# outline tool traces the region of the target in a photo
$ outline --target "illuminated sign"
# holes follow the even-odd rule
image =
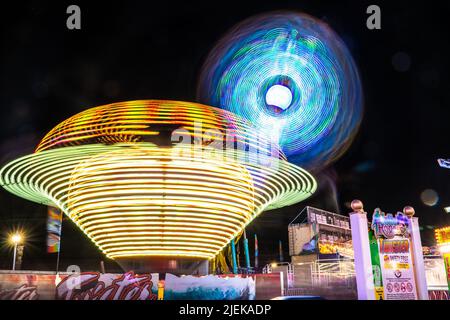
[[[449,244],[450,244],[450,227],[444,227],[446,228],[436,229],[435,232],[436,238],[438,245]]]
[[[387,241],[384,239],[380,239],[379,241],[380,245],[379,249],[381,254],[392,254],[405,253],[409,251],[409,243],[407,239],[393,240]]]
[[[340,240],[335,241],[319,240],[318,245],[320,255],[321,254],[339,254],[344,257],[353,258],[353,250],[352,241],[350,240],[345,242],[343,241],[338,241]]]
[[[403,213],[399,212],[394,216],[391,214],[386,214],[378,208],[374,210],[371,227],[374,232],[376,238],[383,237],[387,239],[391,239],[397,236],[408,237],[408,219]]]

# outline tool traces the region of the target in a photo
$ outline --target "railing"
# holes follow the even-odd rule
[[[353,260],[335,260],[331,261],[327,260],[318,260],[312,264],[313,269],[312,272],[312,281],[314,286],[329,287],[331,286],[336,287],[345,287],[354,288],[356,285],[355,275],[354,264]]]
[[[353,260],[317,260],[313,262],[299,263],[287,263],[272,265],[266,265],[263,270],[268,273],[277,272],[283,272],[284,283],[285,283],[284,295],[312,295],[323,296],[327,298],[342,299],[352,299],[356,297],[356,281]]]
[[[321,296],[330,299],[356,299],[356,280],[354,268],[354,264],[352,260],[317,260],[313,262],[292,264],[288,272],[287,278],[292,280],[287,282],[287,286],[284,291],[284,295],[308,295]]]
[[[356,293],[356,280],[353,260],[317,260],[313,262],[299,263],[291,264],[291,263],[274,266],[268,265],[264,268],[267,273],[282,271],[287,274],[284,277],[286,286],[284,290],[284,295],[321,295],[325,297],[329,295],[335,298],[341,298],[345,299],[353,297]],[[425,266],[429,292],[445,292],[447,288],[445,269],[443,261],[441,257],[425,257]]]
[[[291,268],[293,281],[290,284],[289,288],[308,287],[348,287],[352,288],[355,287],[355,277],[354,264],[352,260],[319,260],[309,263],[301,263],[293,264]]]

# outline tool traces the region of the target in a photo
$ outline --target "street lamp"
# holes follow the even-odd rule
[[[14,271],[15,270],[16,262],[17,249],[18,245],[22,243],[23,239],[23,237],[21,234],[17,233],[14,234],[10,236],[10,241],[14,246],[13,264],[12,270]]]

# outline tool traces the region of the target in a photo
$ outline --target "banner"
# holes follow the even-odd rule
[[[57,208],[48,206],[48,210],[47,231],[47,253],[54,253],[59,252],[60,248],[61,227],[62,225],[62,211]]]
[[[255,281],[254,277],[230,276],[223,277],[211,275],[198,277],[189,275],[180,277],[172,274],[166,274],[165,280],[164,299],[167,300],[255,300]]]
[[[375,299],[378,300],[384,300],[384,290],[382,277],[382,273],[379,254],[378,241],[374,234],[372,230],[369,230],[369,239],[370,251],[371,255],[372,269],[374,281]]]
[[[254,265],[255,269],[258,269],[259,265],[258,264],[258,253],[259,255],[258,247],[258,243],[257,236],[255,233],[254,237],[255,237],[254,247],[255,245],[254,251],[255,249],[254,254],[255,263],[254,261],[255,267]]]
[[[149,300],[153,301],[157,299],[172,300],[194,299],[207,300],[242,300],[271,299],[280,295],[281,291],[280,274],[256,274],[249,276],[226,275],[220,276],[215,275],[201,276],[178,276],[166,273],[165,280],[160,279],[160,274],[156,273],[137,274],[131,271],[119,274],[112,273],[84,272],[77,274],[44,274],[40,272],[16,273],[0,272],[0,300],[134,300]]]

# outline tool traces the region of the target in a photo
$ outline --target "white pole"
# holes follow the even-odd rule
[[[367,215],[363,210],[362,202],[358,200],[354,200],[352,203],[352,208],[354,212],[350,213],[350,218],[353,248],[354,252],[354,258],[356,278],[357,286],[358,300],[375,300],[374,282],[373,277],[368,231],[368,224]]]
[[[14,272],[15,268],[16,261],[17,245],[19,244],[15,243],[14,249],[13,260],[13,267],[12,269]]]
[[[411,207],[405,207],[403,211],[409,218],[410,223],[409,228],[411,244],[411,248],[413,264],[413,268],[415,276],[417,290],[418,300],[429,300],[428,289],[427,285],[425,267],[422,248],[419,225],[417,217],[413,217],[414,213],[414,209]]]
[[[283,271],[280,271],[280,282],[281,292],[281,296],[284,296],[284,275]]]

